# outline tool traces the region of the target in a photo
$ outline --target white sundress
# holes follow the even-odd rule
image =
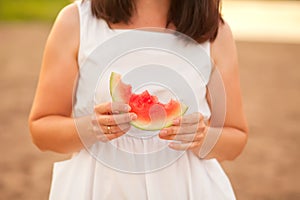
[[[190,151],[174,151],[167,147],[167,142],[159,138],[156,132],[147,132],[132,127],[127,134],[108,143],[98,142],[88,149],[84,149],[77,153],[69,160],[55,163],[54,165],[50,196],[50,200],[100,200],[105,199],[114,200],[126,199],[131,200],[200,200],[235,200],[234,192],[228,179],[216,159],[202,160]],[[112,65],[110,56],[101,56],[107,51],[114,53],[123,48],[123,43],[118,43],[118,37],[116,46],[114,42],[105,43],[108,39],[125,32],[130,32],[125,30],[111,30],[105,21],[92,16],[90,8],[90,0],[83,2],[79,1],[75,2],[78,6],[80,18],[80,46],[78,60],[80,71],[77,90],[75,95],[74,114],[79,117],[93,113],[93,105],[102,102],[111,101],[109,93],[109,74],[113,71],[128,74],[128,82],[133,81],[139,74],[146,73],[142,80],[136,80],[137,84],[148,79],[163,80],[167,77],[160,77],[156,70],[166,70],[167,75],[173,73],[171,81],[176,79],[176,73],[171,69],[164,66],[173,62],[175,68],[182,72],[187,74],[189,78],[181,80],[196,84],[198,80],[186,70],[181,69],[186,63],[169,52],[158,50],[144,49],[128,53],[124,56],[119,57]],[[196,89],[197,93],[197,108],[205,117],[210,118],[210,111],[205,98],[206,90],[205,85],[199,84]],[[158,85],[144,85],[154,93],[169,97],[171,93],[167,93]],[[172,82],[167,82],[174,86],[174,91],[179,93],[186,92],[183,85]],[[156,33],[152,36],[167,39],[157,43],[158,46],[168,40],[169,36],[161,35],[163,33]],[[209,56],[210,46],[207,42],[199,45]],[[192,98],[186,95],[180,98],[185,102],[192,104]],[[204,76],[209,77],[211,69],[207,66],[203,71]],[[110,64],[109,68],[99,69],[102,63]],[[129,65],[134,60],[134,67],[128,71],[126,63]],[[96,80],[92,77],[103,77]],[[150,65],[156,62],[160,65]],[[194,112],[193,108],[187,112]],[[185,49],[183,53],[189,50]]]

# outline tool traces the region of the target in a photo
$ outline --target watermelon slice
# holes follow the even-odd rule
[[[136,94],[132,93],[132,89],[131,85],[123,83],[121,75],[112,71],[110,79],[110,92],[113,102],[119,102],[129,104],[131,107],[131,112],[137,113],[137,119],[131,122],[132,125],[139,129],[150,131],[159,130],[163,128],[171,126],[173,119],[182,115],[187,111],[188,107],[184,104],[172,99],[166,104],[159,102],[158,97],[152,95],[146,90],[140,94]]]

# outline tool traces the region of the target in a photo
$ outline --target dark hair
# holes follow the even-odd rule
[[[217,35],[220,22],[223,22],[220,12],[220,0],[170,0],[171,3],[168,15],[168,19],[166,27],[172,22],[175,26],[177,31],[187,35],[195,40],[200,43],[208,40],[213,41]],[[111,23],[113,24],[122,22],[128,24],[130,21],[132,14],[135,10],[134,0],[91,0],[91,6],[92,14],[98,18],[103,18],[108,24]]]

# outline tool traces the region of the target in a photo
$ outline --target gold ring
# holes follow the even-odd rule
[[[108,134],[111,134],[111,126],[109,125],[108,124],[107,129]]]

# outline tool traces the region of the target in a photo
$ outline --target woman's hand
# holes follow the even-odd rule
[[[192,113],[194,114],[187,115],[180,118],[175,119],[172,126],[161,130],[159,134],[160,138],[168,140],[179,141],[170,143],[169,147],[175,150],[185,150],[187,149],[195,151],[199,151],[208,128],[204,120],[204,117],[199,113]]]
[[[96,114],[96,116],[93,120],[92,122],[95,128],[96,127],[97,127],[96,131],[98,140],[105,142],[112,140],[121,136],[125,134],[129,130],[131,126],[130,123],[131,121],[136,119],[137,117],[136,113],[131,113],[129,112],[131,109],[129,105],[121,103],[115,103],[108,102],[97,105],[94,110]]]

